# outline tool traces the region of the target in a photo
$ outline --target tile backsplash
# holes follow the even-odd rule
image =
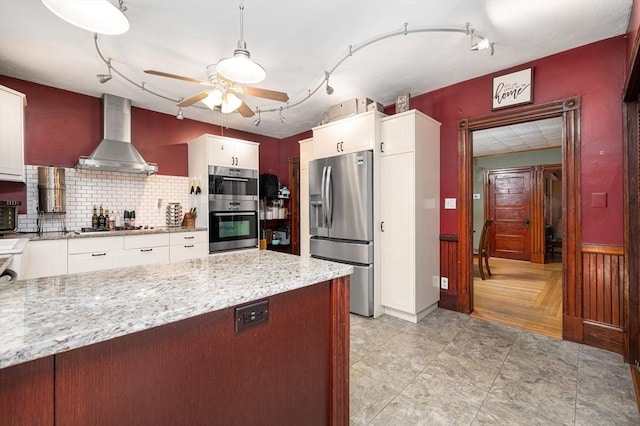
[[[136,210],[136,225],[166,226],[166,207],[169,202],[180,203],[185,213],[194,203],[193,195],[189,194],[189,178],[180,176],[154,175],[148,176],[129,173],[86,170],[78,170],[74,168],[65,168],[66,194],[66,215],[45,214],[42,223],[42,232],[60,231],[66,225],[67,230],[79,230],[83,227],[90,227],[94,204],[98,207],[102,206],[110,211],[119,211],[121,217],[124,210]],[[37,232],[38,187],[37,166],[26,166],[27,184],[27,214],[20,214],[18,218],[18,231],[23,232]]]

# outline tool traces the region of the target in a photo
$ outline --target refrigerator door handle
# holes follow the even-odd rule
[[[327,200],[326,211],[326,219],[327,227],[331,229],[333,222],[333,195],[332,172],[332,166],[327,166],[327,170],[326,189],[325,191]]]
[[[320,227],[325,227],[326,219],[326,195],[325,191],[326,181],[327,167],[323,166],[322,174],[321,187],[321,200],[319,216],[320,218],[319,223],[320,221]]]

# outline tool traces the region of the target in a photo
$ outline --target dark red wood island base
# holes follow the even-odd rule
[[[10,367],[0,370],[0,425],[250,425],[326,425],[347,426],[349,420],[349,276],[332,280],[269,297],[268,321],[240,332],[235,331],[235,308],[228,308]]]

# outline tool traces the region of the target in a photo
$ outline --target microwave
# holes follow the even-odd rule
[[[210,201],[223,200],[239,200],[254,201],[258,200],[258,170],[234,168],[219,166],[209,166],[209,197]]]
[[[0,234],[11,233],[16,232],[18,225],[18,220],[17,209],[20,204],[21,206],[21,201],[6,201],[0,200]]]

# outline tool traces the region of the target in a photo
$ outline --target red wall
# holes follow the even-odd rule
[[[623,245],[623,135],[621,94],[624,84],[626,65],[626,42],[624,36],[620,36],[551,56],[496,73],[460,83],[432,92],[411,98],[411,108],[415,108],[441,122],[441,233],[458,235],[456,210],[444,210],[444,197],[457,197],[457,122],[461,119],[490,114],[492,77],[531,66],[534,66],[534,103],[538,104],[578,95],[582,98],[581,145],[581,196],[582,242],[589,243]],[[591,208],[592,193],[607,193],[607,208]]]
[[[544,58],[493,74],[470,80],[412,98],[410,105],[441,122],[441,199],[457,196],[457,122],[462,119],[491,113],[491,87],[492,77],[530,66],[534,66],[534,100],[537,104],[577,95],[582,97],[581,195],[582,241],[586,243],[621,245],[623,241],[623,134],[621,94],[623,90],[628,52],[625,37],[620,36]],[[26,110],[26,164],[52,164],[70,167],[75,165],[78,155],[88,155],[102,137],[99,99],[0,76],[0,83],[27,94],[28,106]],[[203,133],[220,134],[220,127],[190,120],[178,121],[172,116],[134,108],[132,128],[134,142],[147,161],[157,162],[161,174],[187,175],[186,142]],[[297,142],[312,135],[308,132],[279,140],[224,128],[224,135],[261,142],[260,171],[277,174],[283,183],[288,181],[288,158],[299,154]],[[457,235],[457,210],[444,210],[441,200],[441,233]],[[0,199],[15,199],[16,185],[0,183]],[[592,193],[607,193],[607,208],[591,208]],[[394,113],[391,105],[386,112]]]
[[[102,139],[102,113],[100,99],[0,75],[0,84],[26,94],[28,104],[25,110],[25,163],[29,165],[50,165],[74,168],[80,155],[89,155]],[[287,168],[281,169],[280,140],[187,119],[178,121],[174,116],[132,107],[132,140],[146,161],[158,164],[160,175],[188,176],[187,142],[205,133],[227,136],[260,142],[260,171],[279,175],[287,175]],[[0,199],[19,200],[24,202],[20,212],[24,212],[26,197],[24,184],[0,182]]]

